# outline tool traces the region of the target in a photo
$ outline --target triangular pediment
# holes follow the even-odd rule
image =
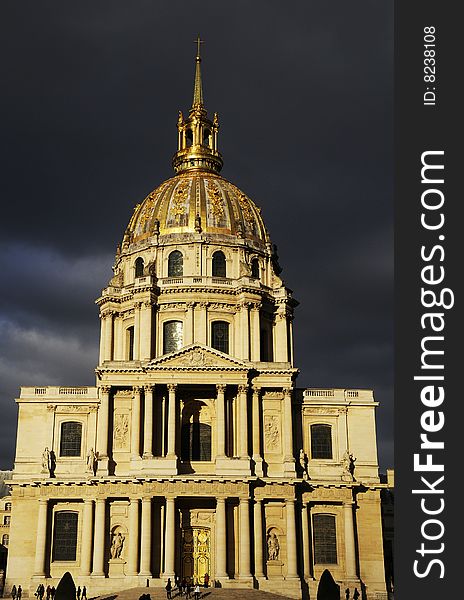
[[[206,369],[223,368],[243,370],[248,370],[250,367],[248,363],[232,357],[222,352],[200,344],[192,344],[181,349],[150,361],[147,367],[152,368],[156,367],[161,368],[189,368]]]

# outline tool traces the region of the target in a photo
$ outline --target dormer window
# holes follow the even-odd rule
[[[183,256],[181,252],[176,250],[171,252],[168,259],[168,277],[177,277],[183,275]]]
[[[143,276],[144,270],[144,263],[143,258],[139,257],[138,257],[135,262],[135,276],[136,278],[141,277]]]
[[[212,261],[212,277],[226,277],[226,259],[224,254],[222,251],[218,251],[213,254]]]
[[[260,277],[260,273],[259,262],[257,258],[254,258],[251,262],[251,277],[259,279],[258,278]]]

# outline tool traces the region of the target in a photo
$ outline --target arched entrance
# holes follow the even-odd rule
[[[336,584],[329,570],[326,569],[322,574],[319,584],[317,594],[317,600],[340,600],[340,586]]]
[[[182,578],[188,579],[192,582],[204,583],[204,578],[205,574],[211,575],[211,529],[202,527],[185,527],[182,531],[182,552],[181,556],[182,574]]]

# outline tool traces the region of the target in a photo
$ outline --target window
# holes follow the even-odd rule
[[[335,516],[323,514],[315,514],[313,518],[314,544],[314,557],[315,563],[330,564],[337,564],[336,534],[336,525]]]
[[[165,354],[179,350],[183,345],[183,321],[169,321],[164,323],[163,328],[163,354]]]
[[[5,511],[11,511],[12,506],[11,502],[6,502],[5,507]]]
[[[8,546],[9,544],[9,536],[8,534],[4,534],[2,537],[2,543],[4,546]]]
[[[132,361],[134,358],[134,326],[132,326],[127,328],[126,333],[127,360]]]
[[[170,253],[168,260],[168,277],[177,277],[183,275],[183,256],[181,252],[176,250]]]
[[[222,251],[218,251],[213,254],[212,261],[212,273],[213,277],[226,277],[226,260],[225,256]]]
[[[82,424],[78,422],[66,422],[61,424],[60,449],[60,457],[79,457],[81,454]]]
[[[181,457],[183,461],[211,461],[211,426],[204,423],[195,422],[193,423],[186,423],[182,426],[181,443]]]
[[[53,545],[53,561],[76,561],[77,538],[78,520],[78,516],[77,512],[61,511],[55,514]]]
[[[251,261],[251,277],[255,278],[259,278],[260,277],[260,273],[259,262],[257,258],[256,258]]]
[[[142,258],[140,257],[136,259],[135,264],[135,277],[141,277],[143,276],[144,266],[144,262]]]
[[[229,323],[222,321],[216,321],[212,323],[212,328],[211,337],[212,341],[211,345],[214,349],[218,350],[227,354],[229,353]]]
[[[10,525],[11,520],[11,516],[4,516],[3,523],[5,525]]]
[[[331,426],[327,425],[311,425],[311,458],[316,459],[332,459],[332,447]]]

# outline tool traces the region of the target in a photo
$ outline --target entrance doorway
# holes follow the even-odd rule
[[[202,527],[187,527],[182,529],[182,552],[181,556],[182,570],[182,578],[189,580],[193,583],[203,584],[205,575],[211,576],[211,529]]]

